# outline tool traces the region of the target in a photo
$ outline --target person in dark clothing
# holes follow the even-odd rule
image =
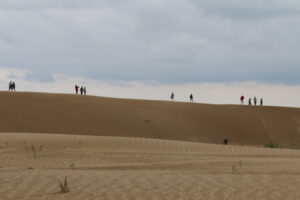
[[[255,96],[253,100],[254,101],[254,105],[258,104],[257,103],[257,98]]]
[[[252,105],[252,101],[251,98],[249,98],[248,105]]]
[[[80,90],[81,95],[83,95],[83,87],[81,85]]]
[[[193,96],[194,95],[190,94],[190,101],[193,102]]]
[[[13,89],[10,89],[16,91],[16,86],[15,82],[12,82],[11,88]]]
[[[83,90],[84,95],[86,95],[86,87],[84,85]]]
[[[260,105],[263,106],[263,98],[261,98],[260,101]]]
[[[226,146],[227,145],[229,141],[226,137],[223,142]]]
[[[77,95],[78,93],[79,87],[76,83],[75,87],[75,91]]]
[[[174,93],[172,92],[170,97],[173,102],[174,99]]]
[[[12,89],[12,81],[10,81],[9,84],[9,91],[13,90]]]

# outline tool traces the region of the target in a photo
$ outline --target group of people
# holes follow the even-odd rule
[[[258,102],[258,99],[255,97],[254,96],[252,100],[251,96],[248,100],[248,105],[252,105],[252,101],[253,101],[253,105],[258,105],[258,103],[262,106],[263,106],[264,102],[263,98],[260,98],[260,101]],[[241,103],[243,106],[245,98],[243,95],[242,95],[240,98]],[[170,98],[173,101],[175,99],[175,95],[174,92],[172,92]],[[189,99],[190,97],[190,102],[193,102],[194,98],[193,100],[193,94],[190,94]]]
[[[77,95],[80,91],[81,96],[82,95],[86,95],[86,93],[87,91],[85,86],[81,86],[79,87],[76,83],[75,87],[75,91]]]
[[[258,100],[255,96],[253,99],[253,105],[258,105]],[[242,95],[240,98],[241,103],[243,106],[245,98],[243,95]],[[252,99],[251,96],[248,100],[248,105],[252,105]],[[263,98],[260,98],[260,102],[259,102],[261,106],[263,106],[263,102],[264,102]]]
[[[172,92],[170,98],[172,101],[173,101],[175,97],[174,92]],[[190,102],[193,102],[193,94],[190,94]]]
[[[11,81],[9,83],[9,91],[15,91],[16,90],[16,86],[15,82]]]

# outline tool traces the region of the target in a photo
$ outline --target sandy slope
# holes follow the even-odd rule
[[[214,105],[187,103],[181,103],[161,101],[151,101],[105,98],[89,96],[80,96],[61,94],[0,92],[0,97],[1,101],[0,108],[0,132],[21,132],[58,133],[111,136],[150,138],[217,143],[221,143],[225,137],[228,137],[231,143],[242,145],[246,144],[255,145],[262,145],[268,138],[276,141],[282,145],[291,146],[296,146],[300,145],[300,108],[264,107],[253,107],[234,105]]]
[[[202,199],[210,200],[227,199],[300,199],[300,150],[269,149],[256,147],[244,147],[174,141],[146,139],[90,136],[75,136],[55,134],[1,133],[0,138],[0,200],[21,199],[118,199],[130,200],[135,199],[163,199],[168,200],[181,199],[185,200]],[[71,192],[64,194],[59,193],[59,182],[68,177]],[[32,145],[37,149],[37,155],[33,157]]]
[[[155,200],[194,200],[203,199],[208,200],[231,199],[300,199],[300,150],[270,149],[253,146],[261,146],[267,139],[271,139],[287,147],[300,148],[300,108],[294,108],[233,106],[235,105],[213,105],[156,101],[131,100],[57,94],[0,92],[0,166],[0,200],[26,199],[30,200],[51,199],[85,199],[132,200],[136,199]],[[66,176],[68,179],[71,192],[64,194],[59,193],[59,184]],[[217,144],[222,142],[224,137],[228,137],[232,145],[228,146]]]

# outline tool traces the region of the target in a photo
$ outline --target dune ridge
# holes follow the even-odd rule
[[[296,108],[257,106],[227,105],[212,105],[206,104],[160,101],[138,100],[109,98],[90,96],[84,96],[68,94],[58,94],[23,92],[0,92],[0,97],[1,101],[0,108],[1,113],[0,118],[0,132],[56,133],[87,135],[131,137],[174,140],[220,144],[226,136],[231,144],[244,145],[262,145],[267,140],[272,140],[286,146],[296,146],[300,145],[300,109]]]

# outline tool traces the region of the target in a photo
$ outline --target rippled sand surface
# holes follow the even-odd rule
[[[137,199],[170,200],[181,199],[185,200],[202,199],[252,199],[300,199],[300,150],[273,149],[254,147],[231,146],[162,140],[114,137],[68,135],[56,134],[10,133],[0,133],[0,199],[6,200],[15,199],[102,199],[117,200],[121,199],[128,200]],[[63,181],[66,176],[69,184],[70,192],[62,194],[59,187],[59,182]]]

